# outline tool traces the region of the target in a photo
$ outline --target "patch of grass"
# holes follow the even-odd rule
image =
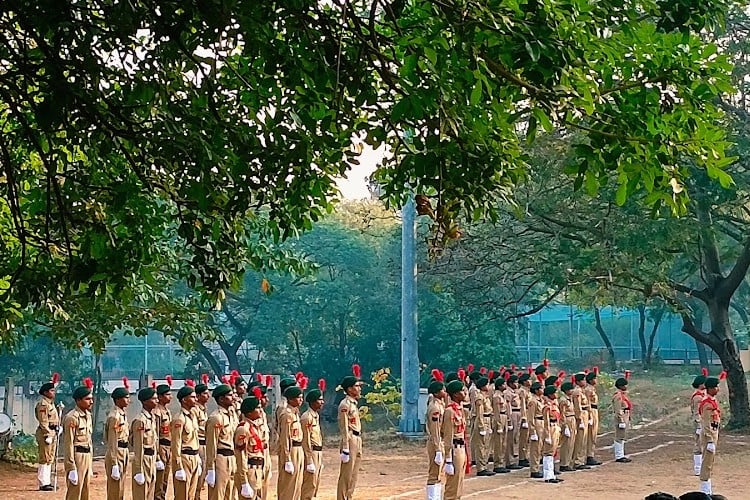
[[[9,447],[4,456],[4,460],[12,463],[28,465],[35,464],[38,458],[37,451],[37,446],[35,436],[24,434],[18,434],[13,439]]]

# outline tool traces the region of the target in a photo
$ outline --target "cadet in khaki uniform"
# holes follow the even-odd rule
[[[285,412],[287,404],[286,399],[282,397],[286,389],[297,384],[296,379],[291,377],[285,377],[280,379],[279,385],[282,396],[274,409],[272,418],[270,424],[270,453],[274,454],[278,454],[278,441],[279,437],[278,432],[281,415]]]
[[[562,421],[562,430],[560,450],[560,472],[570,472],[574,471],[573,462],[573,457],[575,438],[578,427],[576,421],[574,407],[572,399],[572,393],[575,387],[573,381],[562,383],[561,388],[563,395],[559,398],[558,403]]]
[[[129,430],[126,410],[130,403],[129,384],[127,378],[123,378],[123,387],[116,388],[111,395],[114,405],[107,417],[104,430],[104,441],[106,445],[105,460],[105,471],[107,475],[107,500],[120,500],[124,499],[125,479],[129,457]]]
[[[445,457],[442,436],[442,425],[445,408],[445,398],[446,394],[443,374],[435,368],[432,372],[433,379],[428,388],[429,394],[426,413],[427,450],[428,470],[426,489],[426,500],[440,500],[442,496],[441,472]]]
[[[339,405],[338,412],[338,426],[341,439],[340,448],[341,465],[337,487],[337,500],[352,500],[362,456],[362,431],[358,407],[358,401],[361,396],[361,368],[356,364],[352,366],[353,376],[348,376],[343,378],[340,385],[346,395]]]
[[[472,441],[477,454],[474,458],[477,468],[477,476],[493,476],[495,473],[488,468],[488,464],[490,452],[490,447],[492,435],[492,402],[489,390],[490,388],[488,379],[482,376],[475,382],[477,389],[474,404],[474,420]]]
[[[524,373],[518,376],[518,387],[517,391],[520,399],[521,413],[521,424],[519,432],[519,465],[523,467],[530,466],[529,448],[533,445],[530,441],[531,430],[533,415],[529,415],[528,408],[531,396],[530,387],[532,386],[529,373]],[[538,463],[535,469],[538,470]]]
[[[325,379],[319,379],[318,388],[308,392],[305,399],[308,404],[308,410],[304,412],[300,418],[303,436],[303,446],[305,469],[301,492],[301,500],[311,500],[317,496],[323,462],[323,438],[320,423],[320,412],[325,404],[324,395],[326,384]]]
[[[544,417],[543,413],[544,407],[544,401],[542,400],[543,390],[542,384],[538,382],[534,382],[530,387],[531,393],[528,399],[526,410],[526,414],[530,421],[529,446],[529,456],[530,478],[542,479],[543,475],[540,471],[540,462],[542,451],[542,441],[544,434]]]
[[[589,421],[589,402],[584,391],[585,384],[585,373],[578,373],[574,375],[576,387],[572,394],[577,425],[577,430],[575,439],[573,461],[574,459],[574,468],[578,470],[592,468],[586,464],[586,446],[588,437]]]
[[[505,379],[500,375],[494,380],[494,391],[492,396],[493,414],[493,424],[492,445],[494,464],[493,472],[498,473],[506,473],[511,472],[505,467],[509,465],[504,462],[506,447],[506,443],[508,419],[508,406],[506,402],[504,394],[505,386]]]
[[[589,402],[589,426],[587,430],[586,457],[586,465],[593,466],[597,466],[602,464],[595,457],[599,427],[599,399],[596,387],[599,369],[596,365],[591,372],[586,374],[585,380],[587,384],[584,389],[586,395]]]
[[[266,384],[256,384],[251,387],[253,395],[260,401],[260,414],[261,417],[260,422],[253,421],[263,429],[261,436],[263,438],[264,454],[263,469],[262,473],[263,483],[260,495],[261,500],[265,500],[270,490],[270,482],[272,475],[270,445],[270,429],[268,423],[268,417],[265,410],[269,405],[269,401],[267,395],[267,391],[273,382],[272,376],[267,375],[265,380]]]
[[[199,456],[203,464],[206,464],[206,424],[208,420],[208,415],[206,405],[212,394],[208,390],[208,385],[209,378],[207,374],[203,374],[201,378],[201,383],[195,386],[195,391],[197,403],[193,409],[198,423],[199,449]],[[198,485],[196,489],[196,493],[195,500],[200,500],[200,494],[204,486],[207,469],[204,465],[201,476],[198,478]]]
[[[467,396],[464,384],[459,380],[454,380],[446,385],[446,390],[451,400],[444,412],[442,429],[443,447],[446,452],[445,463],[446,482],[445,491],[445,500],[455,500],[461,498],[463,490],[463,483],[466,471],[466,443],[465,439],[466,425],[462,404]]]
[[[57,445],[57,438],[62,429],[60,425],[60,415],[55,405],[56,385],[59,380],[59,374],[54,372],[51,382],[44,383],[39,390],[40,398],[35,407],[35,415],[38,422],[38,426],[35,434],[38,453],[38,485],[40,491],[55,491],[51,479],[52,465],[56,457]]]
[[[506,386],[505,394],[506,402],[510,412],[507,430],[505,460],[506,467],[510,470],[519,470],[523,468],[518,462],[519,433],[521,424],[522,412],[520,397],[516,391],[517,387],[517,375],[511,374],[506,377]]]
[[[189,385],[185,385],[176,393],[182,409],[175,415],[170,424],[171,434],[171,466],[174,476],[174,482],[175,500],[190,500],[194,499],[201,470],[200,459],[198,455],[199,447],[197,419],[192,411],[196,403],[194,388]]]
[[[241,498],[246,499],[259,500],[266,497],[263,491],[264,483],[264,467],[268,438],[268,429],[262,414],[264,413],[261,405],[260,388],[256,386],[252,388],[255,395],[245,398],[241,404],[240,410],[243,415],[243,421],[238,425],[234,435],[234,449],[236,465],[235,484]]]
[[[73,393],[76,406],[66,415],[63,421],[64,451],[64,460],[66,476],[66,500],[89,500],[89,484],[92,474],[92,457],[93,445],[92,441],[93,423],[90,410],[93,405],[94,399],[92,394],[93,382],[90,378],[85,378],[83,386],[76,388]]]
[[[704,367],[701,375],[696,376],[691,386],[695,389],[690,399],[691,416],[694,428],[693,465],[695,475],[699,477],[702,463],[702,444],[701,440],[702,430],[701,418],[699,412],[699,408],[700,404],[706,395],[705,386],[705,382],[708,375],[708,369]]]
[[[464,378],[464,381],[467,386],[468,397],[464,403],[465,416],[467,424],[467,428],[466,435],[468,460],[474,465],[477,457],[480,453],[478,449],[478,440],[473,440],[474,432],[474,426],[476,418],[476,398],[479,391],[476,385],[476,381],[482,376],[478,371],[474,371],[474,365],[470,363],[467,367],[467,378]]]
[[[152,413],[157,417],[158,427],[158,453],[156,461],[156,487],[155,500],[165,500],[171,477],[171,437],[170,428],[172,416],[168,408],[172,398],[171,390],[172,376],[166,376],[167,383],[159,385],[155,388],[159,403],[156,409]]]
[[[719,384],[726,376],[726,372],[722,371],[719,378],[713,377],[707,377],[705,383],[706,395],[699,405],[699,414],[701,419],[702,429],[702,436],[703,459],[700,474],[700,491],[707,494],[712,494],[711,476],[718,440],[721,421],[721,411],[716,396],[719,391]]]
[[[612,406],[614,414],[615,434],[615,438],[613,448],[616,462],[628,463],[632,460],[625,456],[624,448],[624,444],[626,436],[626,431],[630,422],[632,405],[627,395],[628,378],[630,371],[625,371],[625,378],[618,378],[614,384],[617,390],[612,399]]]
[[[283,396],[287,401],[286,411],[281,415],[279,422],[279,439],[277,493],[279,500],[297,500],[301,497],[302,478],[304,467],[304,453],[302,447],[302,430],[299,415],[299,409],[303,401],[303,388],[296,386],[291,386],[286,389]]]
[[[131,423],[130,440],[133,446],[132,481],[132,490],[133,500],[153,500],[155,494],[156,474],[156,449],[158,445],[158,418],[152,413],[158,404],[158,398],[155,389],[148,387],[138,391],[138,398],[143,408],[141,413]]]
[[[543,478],[546,483],[559,483],[564,480],[555,477],[554,462],[554,457],[558,450],[558,446],[560,437],[560,423],[561,417],[557,401],[557,389],[556,385],[547,385],[543,391],[543,433],[544,437],[543,454]]]
[[[208,494],[209,500],[234,500],[232,493],[235,483],[236,461],[233,447],[234,435],[236,429],[233,392],[231,387],[227,385],[218,385],[213,392],[213,396],[217,403],[219,408],[212,413],[206,424],[206,461],[204,465],[206,472],[205,476],[208,487]]]

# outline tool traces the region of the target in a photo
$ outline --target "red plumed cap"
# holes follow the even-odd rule
[[[259,386],[254,386],[252,390],[255,397],[259,400],[263,399],[262,398],[262,392]]]
[[[239,371],[235,369],[231,371],[230,374],[236,378],[240,375]]]
[[[192,379],[186,379],[185,384],[186,385],[190,387],[195,387],[196,384],[195,383]]]
[[[566,372],[561,370],[558,374],[557,376],[561,379],[565,377],[566,373]]]
[[[273,382],[273,378],[272,375],[266,375],[265,378],[265,383],[266,387],[270,387],[271,386]]]
[[[701,370],[701,372],[704,377],[708,377],[709,373],[709,372],[708,368],[704,367],[702,367]]]
[[[237,375],[235,374],[236,370],[233,370],[228,377],[228,384],[232,386],[236,385],[235,384],[236,379]]]
[[[543,375],[544,374],[536,374],[538,381],[543,383],[545,378]]]
[[[629,380],[631,373],[631,371],[629,370],[625,370],[624,374],[624,378],[627,380]]]
[[[506,369],[505,365],[504,365],[500,367],[500,372],[502,373],[506,371]]]
[[[230,382],[230,377],[227,375],[222,375],[221,377],[221,381],[225,384],[229,384]]]
[[[207,385],[209,381],[209,377],[208,374],[202,374],[201,377],[202,383],[205,385]]]
[[[511,375],[511,372],[509,371],[505,371],[503,375],[506,381],[506,383],[509,379]]]
[[[458,372],[457,370],[457,375],[458,377],[462,382],[465,381],[466,375],[466,373],[464,369],[463,368],[459,368]]]
[[[355,377],[359,379],[360,377],[361,379],[361,368],[359,364],[353,364],[352,367],[352,372]]]
[[[56,372],[52,375],[51,381],[53,384],[57,384],[59,382],[60,378],[60,374]]]
[[[480,374],[485,375],[487,372],[487,368],[483,366],[479,369]]]
[[[727,376],[727,372],[725,370],[721,370],[723,371],[719,374],[719,380],[725,380]]]
[[[304,374],[302,371],[298,371],[295,375],[295,379],[298,383],[304,376]]]
[[[530,366],[528,366],[527,371],[529,375],[532,375],[534,371],[534,369]]]
[[[431,370],[431,374],[434,380],[438,381],[439,382],[443,382],[444,378],[442,373],[441,373],[439,369],[436,368]]]
[[[172,385],[173,379],[171,375],[167,375],[165,379],[168,386],[171,387]]]
[[[125,389],[129,390],[130,388],[129,382],[127,377],[123,376],[125,377],[122,377],[123,387],[124,385]]]
[[[299,382],[299,386],[302,390],[306,390],[308,385],[309,380],[308,377],[306,377],[302,376]]]
[[[549,360],[545,358],[543,361],[543,366],[548,367],[549,367]]]
[[[474,371],[474,365],[471,363],[470,362],[467,366],[467,370],[470,374],[471,373]]]
[[[261,373],[257,372],[256,373],[256,379],[258,382],[262,382],[263,380],[263,375]]]
[[[489,370],[488,375],[487,373],[487,378],[489,379],[493,379],[495,374],[494,370]]]
[[[320,390],[320,391],[324,393],[326,388],[326,383],[325,379],[321,378],[318,382],[318,387]]]
[[[520,378],[520,376],[521,376],[525,373],[522,371],[518,371],[516,374],[516,376]]]
[[[598,366],[594,366],[593,369],[594,372],[597,376],[599,373],[599,368]]]
[[[575,380],[575,374],[573,374],[572,376],[571,374],[571,380],[570,380],[574,385],[576,381]]]
[[[87,377],[83,379],[83,383],[85,387],[86,387],[89,389],[93,389],[94,385],[93,380],[89,377]]]

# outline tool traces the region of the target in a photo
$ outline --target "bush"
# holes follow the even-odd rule
[[[27,464],[33,464],[37,462],[37,446],[35,436],[26,434],[17,434],[12,440],[5,454],[5,460],[16,463]]]

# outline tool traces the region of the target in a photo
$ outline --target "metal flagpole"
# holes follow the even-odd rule
[[[401,397],[402,413],[400,421],[400,432],[406,435],[415,435],[421,432],[418,414],[419,390],[419,368],[417,314],[417,292],[416,287],[417,275],[416,248],[416,212],[414,196],[410,195],[402,210],[402,274],[401,329],[401,371],[402,393]]]
[[[58,480],[57,467],[59,455],[60,441],[60,437],[62,433],[63,425],[63,413],[64,405],[61,401],[57,406],[58,414],[58,426],[57,430],[55,455],[54,460],[53,469],[52,473],[54,478],[53,481],[53,490],[56,492],[58,489]]]

